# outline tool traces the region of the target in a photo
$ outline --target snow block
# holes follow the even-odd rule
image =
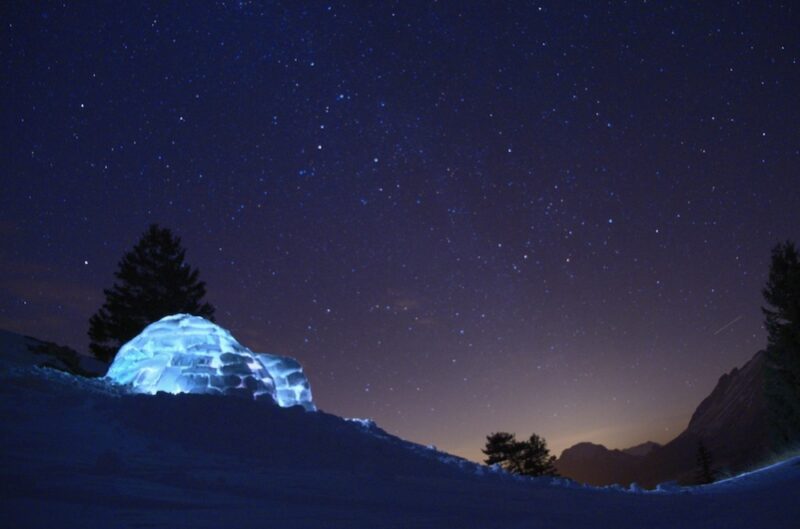
[[[310,411],[316,410],[308,382],[300,364],[293,358],[254,352],[238,343],[228,331],[201,317],[184,314],[176,314],[162,319],[148,326],[137,336],[120,348],[106,376],[111,381],[128,386],[135,392],[153,394],[157,392],[220,394],[261,399],[270,396],[280,407],[301,406]]]

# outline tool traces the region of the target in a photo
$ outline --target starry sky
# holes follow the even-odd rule
[[[46,3],[16,2],[2,7],[2,193],[0,197],[0,327],[88,350],[87,319],[100,306],[118,261],[153,221],[181,235],[190,264],[199,268],[220,323],[252,350],[293,355],[303,362],[320,408],[339,415],[372,418],[391,433],[477,460],[486,434],[500,430],[544,435],[556,453],[579,440],[623,448],[649,439],[664,442],[677,435],[722,373],[748,360],[765,342],[760,306],[771,246],[781,239],[800,239],[800,18],[793,2],[323,2]]]

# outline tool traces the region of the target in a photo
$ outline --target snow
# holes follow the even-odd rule
[[[174,394],[192,393],[247,396],[255,399],[270,398],[283,408],[298,405],[312,412],[315,408],[309,384],[300,364],[294,358],[254,352],[240,344],[228,331],[201,317],[187,314],[177,314],[162,318],[148,326],[137,336],[121,347],[107,373],[108,379],[131,388],[135,392],[153,394],[161,391]]]
[[[595,527],[634,528],[793,528],[800,517],[800,457],[712,485],[692,488],[668,486],[658,491],[585,487],[563,479],[517,477],[393,436],[370,420],[346,420],[325,412],[307,413],[299,407],[283,408],[261,400],[226,398],[205,394],[136,394],[106,379],[86,379],[40,367],[0,365],[0,525],[4,527],[115,528],[151,527],[234,528],[264,527],[299,528],[572,528]]]
[[[19,366],[36,364],[37,357],[31,353],[30,349],[42,343],[33,338],[3,330],[0,330],[0,358],[5,365],[12,365]]]
[[[108,365],[92,357],[82,355],[68,348],[27,336],[0,329],[0,365],[22,367],[45,366],[69,372],[78,371],[85,375],[100,376],[106,372]]]

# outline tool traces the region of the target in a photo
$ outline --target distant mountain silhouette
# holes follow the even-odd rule
[[[603,485],[613,483],[629,483],[635,479],[635,472],[641,457],[615,449],[611,450],[602,445],[583,442],[564,450],[556,462],[555,466],[560,475],[585,483],[593,485]]]
[[[648,455],[650,453],[654,450],[663,446],[658,443],[650,441],[648,441],[641,444],[620,451],[630,455],[639,457]]]
[[[740,470],[761,460],[769,454],[772,447],[769,440],[766,403],[764,392],[765,354],[762,350],[741,368],[736,368],[721,377],[710,395],[703,400],[694,412],[687,428],[673,440],[663,446],[650,442],[623,450],[610,450],[601,445],[581,443],[565,450],[555,464],[561,475],[583,482],[595,485],[638,483],[649,488],[661,482],[676,480],[682,483],[690,483],[694,476],[698,443],[702,441],[712,455],[714,467],[724,472]]]

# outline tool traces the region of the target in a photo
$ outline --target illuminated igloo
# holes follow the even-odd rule
[[[154,394],[159,391],[171,393],[192,393],[240,395],[258,399],[269,397],[282,407],[299,405],[308,410],[315,410],[309,384],[300,364],[292,358],[253,352],[239,343],[228,331],[201,317],[178,313],[150,324],[136,337],[121,347],[105,376],[118,384],[128,385],[134,392]]]

